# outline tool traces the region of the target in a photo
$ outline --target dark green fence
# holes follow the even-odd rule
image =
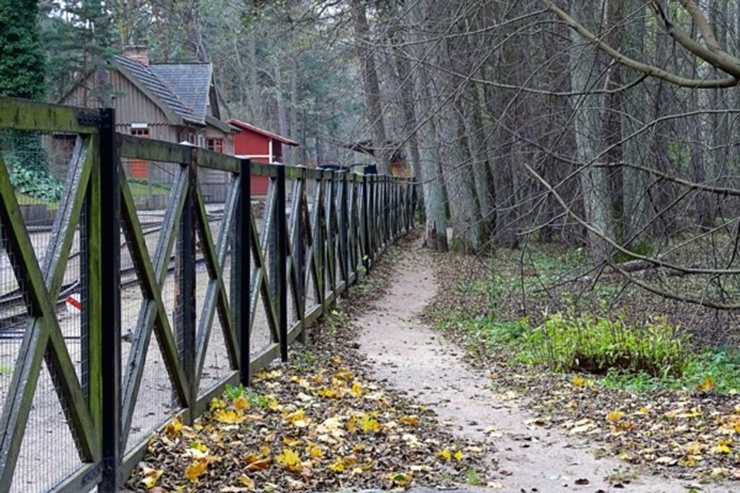
[[[54,106],[0,97],[0,132],[24,132],[24,141],[37,140],[40,154],[64,160],[64,192],[58,202],[32,205],[50,210],[53,223],[44,226],[29,221],[28,197],[12,187],[10,166],[23,166],[11,149],[0,148],[0,220],[3,247],[0,257],[0,398],[3,404],[0,426],[0,491],[115,491],[145,452],[147,436],[175,414],[191,422],[227,384],[248,383],[250,374],[277,358],[288,359],[290,342],[305,337],[309,326],[345,290],[368,270],[387,245],[413,227],[415,192],[408,181],[292,167],[256,164],[192,147],[142,139],[115,133],[114,111]],[[121,159],[140,159],[170,168],[166,208],[154,211],[137,208],[137,184],[127,178]],[[270,177],[268,198],[254,203],[249,193],[251,175]],[[204,182],[225,186],[225,202],[217,204],[205,203]]]

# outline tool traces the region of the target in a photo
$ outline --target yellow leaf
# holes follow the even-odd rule
[[[190,465],[186,467],[185,474],[188,480],[192,482],[197,482],[199,477],[206,469],[209,461],[205,458],[198,458],[193,461]]]
[[[246,398],[243,395],[233,399],[232,404],[236,410],[240,411],[246,409],[249,405],[249,404]]]
[[[707,392],[711,391],[714,387],[714,382],[710,375],[706,375],[704,380],[701,384],[697,385],[696,390],[699,392]]]
[[[360,426],[363,432],[367,433],[371,431],[374,432],[379,432],[381,428],[379,422],[368,414],[364,414],[360,419]]]
[[[322,449],[318,446],[313,444],[308,447],[308,454],[313,458],[319,458],[319,459],[324,457],[324,453]]]
[[[247,464],[250,464],[255,462],[263,458],[263,456],[250,452],[245,456],[245,460]]]
[[[714,449],[715,453],[725,454],[729,454],[731,452],[731,448],[733,441],[730,439],[724,440],[726,439],[719,439]]]
[[[455,452],[454,457],[457,461],[461,461],[462,460],[464,456],[462,451],[461,450],[457,450],[459,451]]]
[[[156,483],[163,473],[163,470],[155,469],[147,467],[143,467],[142,470],[143,476],[141,481],[147,489],[153,489]]]
[[[346,426],[348,431],[352,433],[357,429],[357,421],[358,421],[356,416],[351,416],[348,421]]]
[[[440,451],[437,455],[443,459],[446,460],[451,460],[452,454],[452,452],[447,448],[443,449],[445,450]]]
[[[334,378],[341,381],[348,381],[353,378],[353,373],[345,368],[341,368],[341,369],[334,373]]]
[[[343,459],[340,457],[336,459],[334,463],[328,466],[329,467],[327,468],[336,473],[340,473],[344,472],[345,468]]]
[[[625,413],[621,411],[617,410],[612,410],[607,413],[606,420],[608,422],[616,422],[621,420],[625,415]]]
[[[644,415],[645,415],[649,414],[649,410],[650,411],[648,407],[642,407],[635,412],[635,414]]]
[[[283,444],[289,447],[294,447],[301,444],[301,440],[296,439],[292,439],[287,437],[283,439]]]
[[[241,412],[236,411],[231,409],[217,409],[213,414],[214,419],[219,422],[227,424],[238,424],[244,421],[244,417]]]
[[[305,412],[303,409],[299,409],[291,413],[285,414],[283,417],[285,420],[292,423],[296,421],[303,420],[305,416]]]
[[[174,416],[170,422],[165,426],[164,431],[167,436],[171,438],[179,437],[183,426],[180,416]]]
[[[283,407],[277,400],[273,398],[268,403],[268,408],[274,411],[282,411]]]
[[[255,484],[253,480],[249,477],[245,475],[243,475],[238,478],[239,482],[243,485],[247,487],[248,489],[253,490],[255,489]]]
[[[338,356],[334,356],[331,361],[335,365],[340,365],[342,361],[342,360],[341,356],[337,355]]]
[[[210,404],[210,411],[213,412],[220,409],[224,409],[226,406],[226,402],[221,399],[217,398],[213,398]]]
[[[323,387],[316,392],[318,396],[331,399],[336,398],[341,398],[342,394],[339,390]]]
[[[363,394],[363,389],[362,384],[358,381],[354,381],[350,391],[352,395],[356,396],[357,397],[361,397]]]
[[[419,419],[418,415],[412,415],[408,416],[403,416],[399,418],[399,421],[404,424],[411,426],[418,426],[419,424]]]
[[[583,387],[583,386],[585,382],[584,378],[581,377],[576,375],[577,376],[574,376],[571,382],[574,386],[579,388]]]
[[[276,456],[276,462],[281,464],[285,466],[288,470],[293,472],[297,472],[302,470],[302,462],[299,456],[296,452],[289,448],[285,448],[280,455]]]

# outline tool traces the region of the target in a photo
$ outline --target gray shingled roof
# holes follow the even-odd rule
[[[190,106],[190,102],[182,95],[177,92],[175,87],[170,86],[169,82],[151,69],[155,66],[147,67],[136,61],[120,56],[116,56],[115,60],[119,67],[127,72],[134,77],[147,89],[149,93],[157,98],[169,108],[172,112],[186,121],[201,124],[205,124],[204,114],[202,110],[197,114]],[[201,104],[204,108],[208,95],[206,91],[205,97],[206,101]],[[178,66],[183,66],[183,64],[178,64]]]
[[[150,70],[164,80],[168,85],[191,109],[200,122],[204,122],[207,111],[207,106],[209,99],[209,93],[212,76],[212,65],[208,63],[162,63],[150,65]]]

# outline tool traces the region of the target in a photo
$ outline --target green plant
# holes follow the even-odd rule
[[[246,389],[244,394],[246,398],[250,405],[260,408],[265,408],[269,406],[270,398],[265,395],[261,394],[250,389]]]
[[[611,369],[634,373],[643,372],[654,377],[682,376],[689,359],[686,347],[688,336],[679,332],[678,327],[669,323],[665,318],[659,317],[640,325],[628,324],[622,318],[610,319],[586,313],[577,315],[560,312],[546,316],[544,323],[529,334],[527,342],[534,346],[536,358],[558,370],[581,371],[598,374],[605,374]]]
[[[527,342],[535,347],[534,353],[539,360],[559,370],[582,371],[598,374],[605,374],[611,369],[633,373],[643,372],[654,377],[680,377],[685,370],[690,357],[686,348],[688,336],[679,332],[678,327],[669,323],[665,318],[659,317],[640,325],[628,324],[622,318],[609,319],[592,315],[587,313],[578,315],[559,312],[545,317],[544,323],[529,334]]]
[[[224,393],[228,399],[232,400],[236,399],[240,397],[245,394],[245,389],[241,383],[237,386],[233,386],[229,384],[226,384]]]
[[[465,471],[466,483],[472,485],[481,485],[483,482],[477,471],[473,468],[469,468]]]

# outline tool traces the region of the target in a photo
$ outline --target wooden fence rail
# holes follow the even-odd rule
[[[39,146],[60,134],[74,141],[63,194],[50,233],[44,234],[29,229],[11,183],[10,150],[0,147],[0,220],[5,270],[0,270],[0,360],[13,359],[7,383],[0,382],[0,491],[115,492],[145,453],[147,435],[176,413],[189,423],[203,413],[211,399],[229,386],[248,382],[251,374],[278,358],[288,360],[291,341],[305,338],[309,326],[351,285],[359,280],[389,244],[413,227],[416,191],[408,181],[294,167],[257,164],[197,148],[116,134],[113,109],[91,110],[0,98],[0,136],[19,131],[37,133]],[[168,165],[172,176],[166,210],[158,212],[157,238],[153,241],[120,160],[130,158]],[[216,215],[204,199],[199,175],[210,169],[222,172],[228,192]],[[33,450],[53,449],[59,432],[70,439],[66,462],[28,468],[21,464],[45,462]],[[253,208],[249,179],[255,175],[270,177],[270,188],[263,207]],[[71,288],[78,291],[79,317],[65,314],[59,302]],[[16,339],[2,337],[12,307]],[[155,412],[146,407],[160,386],[161,406]],[[48,406],[58,410],[60,426],[51,426],[54,416],[41,414]],[[213,379],[215,353],[226,368]],[[33,432],[45,422],[50,426],[45,438]],[[164,384],[151,385],[150,380],[161,377]],[[19,301],[13,308],[10,301],[15,292]],[[46,241],[40,254],[37,242]]]

